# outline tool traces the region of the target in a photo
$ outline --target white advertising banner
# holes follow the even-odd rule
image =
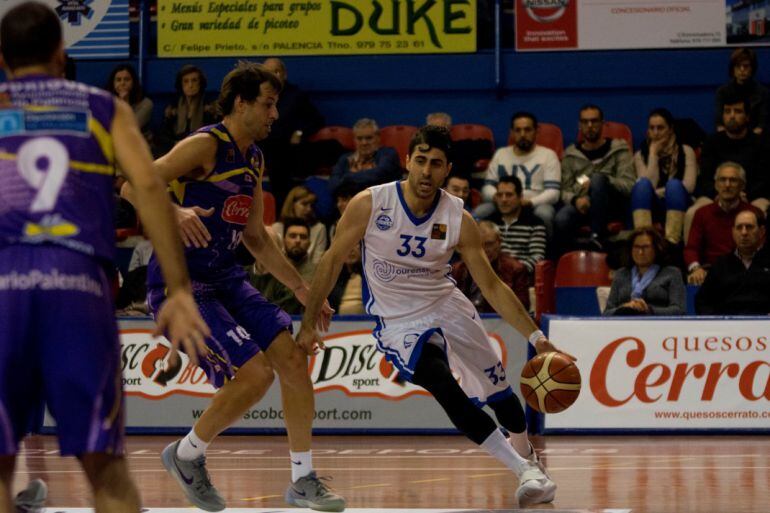
[[[564,412],[545,416],[545,429],[591,429],[602,430],[625,429],[673,430],[684,429],[770,429],[770,318],[740,320],[725,318],[685,318],[677,320],[597,319],[561,319],[556,317],[548,319],[548,335],[554,342],[575,356],[581,373],[583,386],[577,401]]]

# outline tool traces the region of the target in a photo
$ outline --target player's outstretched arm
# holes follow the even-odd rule
[[[166,188],[155,172],[149,150],[138,128],[131,108],[122,101],[116,101],[116,113],[112,127],[115,152],[118,163],[132,185],[134,202],[161,266],[169,292],[166,303],[156,319],[159,332],[167,332],[175,349],[183,343],[192,361],[196,362],[197,351],[205,351],[204,338],[209,335],[209,330],[199,313],[192,296],[190,283],[171,204],[166,194]]]
[[[315,320],[321,311],[322,307],[338,278],[345,260],[353,247],[364,237],[371,213],[372,203],[371,194],[368,190],[360,193],[351,200],[338,223],[336,232],[329,248],[324,254],[315,271],[300,330],[296,338],[297,343],[311,355],[321,343],[318,334],[314,328]]]
[[[489,303],[505,320],[534,345],[538,353],[550,351],[559,351],[540,331],[512,290],[498,277],[489,262],[482,248],[480,232],[476,223],[468,212],[463,212],[460,240],[458,245],[462,258],[484,297]]]

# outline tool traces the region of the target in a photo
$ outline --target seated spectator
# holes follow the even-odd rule
[[[146,301],[147,290],[146,286],[147,276],[147,266],[154,249],[149,240],[142,238],[134,248],[126,274],[123,279],[115,301],[116,315],[121,316],[144,316],[149,315],[149,308]]]
[[[452,119],[450,115],[444,112],[435,112],[427,115],[426,118],[426,125],[440,126],[446,128],[447,130],[451,130],[452,124]]]
[[[469,180],[465,177],[454,173],[454,171],[448,175],[444,188],[448,193],[461,199],[466,210],[470,211],[471,208],[470,203],[471,190]]]
[[[761,134],[765,128],[767,120],[767,112],[770,105],[770,93],[767,88],[760,84],[755,77],[758,70],[758,63],[757,56],[754,50],[746,48],[737,48],[731,53],[728,72],[730,82],[719,87],[716,93],[716,116],[715,120],[717,131],[725,131],[722,115],[724,106],[728,98],[741,97],[747,98],[749,102],[749,108],[747,112],[749,116],[751,130],[757,134]]]
[[[678,142],[674,127],[674,118],[668,110],[661,108],[652,110],[648,118],[647,136],[634,158],[638,180],[631,191],[631,204],[634,227],[651,226],[654,220],[659,221],[665,217],[665,239],[673,245],[678,245],[682,239],[685,212],[691,201],[691,195],[694,191],[698,172],[695,151],[689,146]]]
[[[634,230],[628,241],[627,260],[626,266],[615,271],[606,308],[603,315],[607,316],[618,315],[684,315],[686,311],[686,290],[680,270],[673,266],[664,265],[663,260],[665,253],[663,240],[656,230],[649,226],[644,226]]]
[[[760,210],[741,199],[746,180],[744,168],[735,162],[725,162],[717,168],[714,179],[718,198],[696,212],[684,250],[684,259],[688,274],[688,284],[701,285],[706,277],[708,268],[721,256],[734,251],[735,245],[732,235],[732,228],[738,212],[748,209],[756,211],[759,216],[764,215]]]
[[[333,289],[328,298],[330,304],[337,314],[344,315],[358,315],[366,313],[363,302],[363,277],[361,258],[360,245],[356,244],[351,250],[344,264],[341,272]]]
[[[602,251],[607,234],[607,225],[610,220],[625,218],[629,195],[635,179],[631,150],[624,139],[610,139],[602,136],[604,120],[601,108],[595,105],[586,105],[579,110],[579,129],[583,140],[570,145],[566,150],[562,161],[561,196],[564,205],[559,211],[554,222],[556,253],[560,255],[574,248],[580,226],[590,226],[590,240],[593,247]]]
[[[770,311],[770,253],[763,244],[765,237],[764,217],[753,210],[743,210],[735,216],[732,234],[736,249],[718,259],[711,268],[696,296],[696,312],[701,315],[768,315]]]
[[[201,69],[193,65],[185,65],[178,71],[175,82],[175,89],[178,96],[175,104],[166,106],[163,122],[155,140],[155,150],[158,155],[162,155],[168,152],[174,144],[201,127],[216,122],[215,108],[212,104],[205,104],[205,95],[207,83],[206,77]]]
[[[337,219],[342,216],[349,202],[361,189],[353,185],[344,185],[346,186],[339,187],[334,194],[334,198],[337,211],[339,215]],[[337,222],[336,220],[329,228],[329,241],[333,240],[336,232]]]
[[[476,208],[475,215],[479,218],[486,218],[494,212],[493,202],[498,181],[505,176],[516,176],[523,185],[521,202],[523,207],[531,206],[536,216],[543,220],[549,236],[552,230],[556,204],[559,200],[559,193],[561,185],[561,169],[557,155],[553,150],[536,144],[537,120],[533,114],[526,112],[517,112],[512,116],[510,133],[513,144],[497,150],[488,167],[482,192],[483,203]]]
[[[380,138],[378,125],[373,119],[363,118],[357,121],[353,127],[356,151],[341,156],[332,172],[329,182],[329,187],[332,194],[339,187],[346,184],[352,184],[362,188],[398,180],[402,177],[402,170],[398,154],[394,148],[380,146]]]
[[[136,117],[140,129],[147,140],[150,141],[152,137],[149,126],[152,118],[153,102],[147,97],[144,94],[135,70],[130,64],[122,64],[115,67],[110,74],[105,89],[117,97],[123,100],[131,106]]]
[[[315,264],[319,262],[321,257],[328,246],[328,239],[325,225],[317,221],[313,208],[316,197],[306,186],[295,186],[288,194],[280,213],[280,220],[272,225],[273,230],[279,238],[284,239],[284,223],[286,219],[294,217],[303,220],[310,228],[310,243],[308,252],[310,256],[310,260]]]
[[[546,233],[543,221],[535,215],[531,205],[523,206],[522,197],[522,185],[517,176],[503,176],[498,182],[494,199],[496,211],[488,220],[498,226],[502,239],[502,251],[516,259],[523,264],[530,276],[530,282],[533,282],[535,264],[545,258],[546,244]]]
[[[480,221],[479,226],[483,248],[487,258],[498,277],[511,288],[525,308],[529,310],[530,303],[529,296],[529,274],[527,268],[515,258],[501,251],[502,238],[499,227],[490,221]],[[480,289],[471,276],[465,263],[459,261],[453,264],[452,276],[457,283],[457,287],[466,295],[481,313],[494,313],[495,309],[489,304],[482,294]]]
[[[297,218],[287,218],[284,222],[285,229],[282,240],[283,250],[288,259],[306,281],[310,282],[316,267],[309,257],[308,251],[310,246],[310,228],[304,220]],[[254,276],[252,283],[265,297],[269,301],[275,304],[290,314],[302,314],[302,305],[290,289],[270,273]]]

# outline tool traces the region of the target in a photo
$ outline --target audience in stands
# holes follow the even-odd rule
[[[284,231],[282,239],[283,252],[305,281],[311,282],[316,265],[309,256],[310,240],[310,227],[303,219],[290,217],[284,220]],[[294,292],[270,273],[255,275],[252,280],[253,285],[258,289],[267,300],[272,302],[290,314],[302,314],[302,305],[295,296]]]
[[[652,226],[653,222],[664,220],[665,239],[675,247],[682,241],[685,213],[691,201],[691,196],[695,189],[698,171],[697,159],[694,150],[686,144],[680,144],[675,133],[673,116],[667,109],[657,108],[652,111],[648,118],[647,136],[634,157],[636,172],[638,179],[631,191],[631,205],[634,227]]]
[[[530,308],[529,292],[530,274],[524,264],[515,258],[501,251],[502,238],[499,227],[490,221],[480,221],[479,228],[483,249],[491,265],[498,277],[511,288],[526,309]],[[495,309],[489,304],[482,294],[480,289],[471,276],[466,265],[463,261],[458,261],[453,264],[452,276],[457,283],[458,288],[466,295],[481,313],[494,313]]]
[[[453,170],[447,178],[444,188],[448,193],[463,200],[464,208],[470,212],[471,207],[470,202],[471,192],[470,183],[467,177],[457,174]]]
[[[361,188],[353,185],[345,185],[338,188],[337,189],[334,194],[334,199],[338,215],[337,219],[329,226],[329,240],[332,241],[336,233],[336,229],[338,220],[341,217],[350,201],[356,194],[362,190]]]
[[[315,265],[319,262],[328,245],[328,240],[326,226],[317,220],[313,208],[316,197],[306,186],[294,186],[287,196],[280,213],[280,220],[272,225],[272,229],[279,238],[284,239],[285,221],[290,218],[298,218],[302,220],[310,227],[309,234],[309,247],[308,251],[310,259]]]
[[[201,69],[193,65],[185,65],[178,71],[175,82],[175,89],[178,95],[175,104],[168,105],[165,110],[163,122],[154,139],[155,153],[161,155],[167,153],[173,146],[177,142],[203,126],[207,126],[216,122],[216,109],[213,104],[205,104],[205,97],[207,82],[207,78]]]
[[[452,117],[448,113],[442,112],[435,112],[427,114],[425,124],[427,125],[440,126],[445,128],[450,131],[452,127]]]
[[[350,184],[362,188],[385,183],[400,179],[402,175],[402,170],[398,154],[394,148],[381,146],[380,142],[379,127],[374,119],[362,118],[354,124],[353,128],[356,151],[341,156],[332,172],[329,182],[329,187],[332,193],[340,186]]]
[[[695,213],[689,235],[684,250],[684,259],[688,274],[688,283],[698,285],[703,283],[709,268],[720,256],[734,251],[735,245],[732,235],[732,228],[738,212],[748,209],[755,211],[759,216],[764,216],[760,210],[741,199],[746,181],[746,172],[740,164],[733,162],[725,162],[718,167],[714,176],[717,196],[711,203],[702,207]]]
[[[511,118],[510,136],[513,144],[497,150],[488,166],[482,191],[483,203],[476,208],[475,213],[478,218],[486,218],[494,212],[493,203],[498,182],[504,176],[516,176],[523,185],[521,202],[523,207],[531,206],[536,216],[543,220],[548,234],[552,233],[556,205],[558,201],[561,184],[561,168],[557,155],[553,150],[536,144],[537,120],[533,114],[526,112],[517,112]]]
[[[732,230],[732,235],[736,249],[719,258],[711,268],[696,296],[696,313],[703,315],[768,315],[770,311],[770,253],[763,245],[765,237],[764,217],[753,210],[743,210],[736,215]]]
[[[122,64],[115,67],[110,74],[105,89],[117,97],[128,103],[132,107],[139,126],[143,134],[148,141],[152,140],[152,135],[150,129],[150,122],[152,117],[153,103],[146,95],[145,97],[135,69],[130,64]]]
[[[153,251],[152,245],[148,239],[141,238],[133,249],[126,275],[122,277],[122,283],[115,300],[116,316],[145,316],[149,314],[149,308],[146,301],[147,290],[146,286],[147,276],[147,266]]]
[[[665,265],[664,260],[666,253],[663,239],[652,226],[643,226],[635,229],[629,238],[626,254],[626,265],[614,273],[606,310],[602,313],[606,316],[619,315],[684,315],[686,311],[686,289],[680,270],[673,266]]]
[[[715,121],[718,132],[726,129],[723,118],[723,108],[730,98],[741,97],[748,99],[749,107],[747,111],[750,121],[750,127],[754,133],[761,134],[766,127],[768,112],[770,105],[770,93],[767,88],[760,84],[755,77],[758,70],[758,62],[756,53],[752,49],[744,48],[738,48],[733,51],[730,58],[728,73],[730,81],[717,89],[716,97]]]
[[[360,245],[356,244],[351,250],[346,259],[341,272],[334,287],[329,295],[328,300],[332,308],[340,315],[353,315],[366,313],[364,308],[362,291],[363,283]]]
[[[610,220],[624,219],[627,211],[629,195],[635,180],[635,175],[631,150],[624,139],[612,139],[603,137],[603,111],[597,105],[586,105],[579,110],[579,129],[582,139],[566,149],[562,162],[561,197],[564,204],[556,216],[554,223],[555,253],[560,255],[576,247],[579,229],[584,226],[590,226],[589,243],[593,249],[602,250],[607,236],[607,225]]]
[[[535,264],[545,258],[546,246],[546,231],[543,221],[535,215],[531,204],[524,206],[522,199],[522,183],[516,175],[501,177],[497,185],[494,200],[496,210],[488,220],[498,226],[502,239],[502,251],[516,259],[523,264],[529,274],[530,283],[533,282]]]
[[[307,139],[324,126],[324,118],[312,102],[307,94],[296,85],[288,80],[288,73],[285,65],[279,58],[267,58],[262,65],[277,76],[283,82],[277,105],[279,117],[272,125],[269,136],[258,143],[265,157],[266,167],[272,190],[280,209],[290,189],[305,178],[312,170],[309,161]]]

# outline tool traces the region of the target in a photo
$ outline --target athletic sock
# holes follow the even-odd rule
[[[514,472],[518,477],[531,466],[529,461],[519,455],[513,448],[499,429],[495,429],[489,436],[480,446],[499,461]]]
[[[291,466],[292,482],[295,482],[308,475],[313,471],[312,456],[312,451],[300,452],[296,452],[290,451]]]
[[[187,461],[191,461],[203,455],[209,443],[205,442],[199,438],[193,428],[180,442],[177,449],[177,457],[182,460]]]

